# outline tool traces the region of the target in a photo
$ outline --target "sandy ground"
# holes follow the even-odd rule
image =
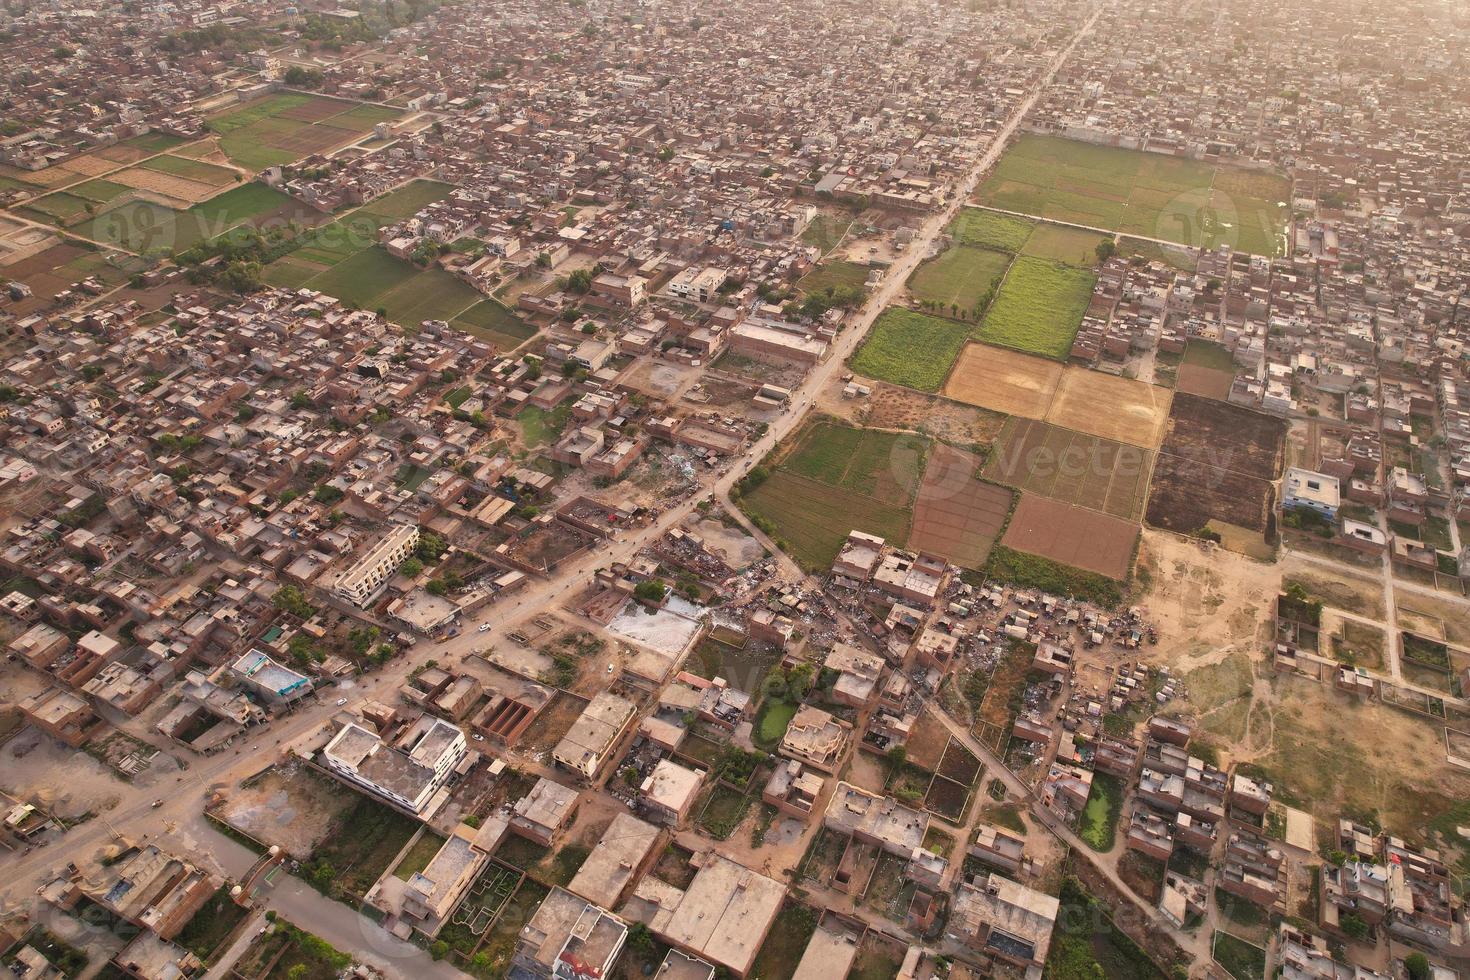
[[[1050,423],[1125,443],[1151,449],[1157,448],[1163,440],[1172,396],[1171,390],[1082,368],[1068,367],[1045,418]]]
[[[607,625],[608,632],[638,644],[669,655],[677,655],[683,652],[699,632],[700,624],[692,615],[697,615],[697,610],[686,603],[679,605],[676,597],[671,597],[667,606],[653,614],[631,599],[621,613]]]
[[[760,543],[742,531],[729,528],[719,521],[706,518],[695,525],[694,530],[704,538],[707,547],[722,558],[732,568],[738,571],[760,559],[763,553],[763,549]]]
[[[0,789],[19,799],[37,803],[64,819],[75,820],[86,814],[104,814],[119,804],[123,783],[110,769],[85,753],[76,751],[32,727],[27,727],[10,740],[0,751]],[[145,772],[135,779],[135,785],[147,785],[160,779],[157,773]]]
[[[328,778],[317,775],[298,764],[275,770],[250,786],[233,788],[219,815],[232,825],[261,841],[280,845],[293,855],[306,856],[323,839],[335,820],[352,805],[353,799]]]

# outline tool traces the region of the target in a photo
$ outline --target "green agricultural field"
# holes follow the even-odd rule
[[[363,205],[353,216],[365,215],[381,219],[381,225],[392,224],[410,217],[428,205],[443,199],[453,190],[453,185],[433,180],[415,180]]]
[[[1091,297],[1095,277],[1091,272],[1023,255],[1012,264],[999,293],[975,333],[978,340],[1058,359],[1066,358]]]
[[[819,264],[797,284],[806,293],[822,293],[831,288],[849,287],[864,288],[869,269],[862,265],[842,260],[835,260]]]
[[[832,487],[778,469],[760,486],[743,497],[744,506],[754,516],[768,523],[789,553],[807,568],[815,570],[829,567],[851,530],[857,529],[896,541],[906,540],[911,512],[905,507],[897,507],[861,494]]]
[[[949,231],[957,243],[968,246],[993,249],[1014,254],[1023,248],[1036,225],[1032,221],[978,208],[962,208],[950,226]]]
[[[95,179],[69,188],[70,193],[101,203],[107,203],[133,190],[127,186],[103,179]]]
[[[237,177],[236,172],[226,168],[196,160],[165,154],[151,158],[139,164],[141,168],[216,186],[229,183]]]
[[[294,93],[280,93],[228,111],[210,120],[208,125],[218,136],[219,148],[237,165],[255,171],[291,162],[313,153],[322,152],[371,131],[375,123],[398,117],[392,110],[338,99]]]
[[[307,286],[366,309],[375,309],[383,297],[415,276],[419,271],[411,264],[395,258],[382,248],[374,247],[356,253],[310,281]]]
[[[917,489],[929,443],[921,437],[870,429],[863,429],[821,420],[806,428],[794,449],[780,464],[781,469],[827,485],[887,500],[911,501]]]
[[[65,191],[58,191],[27,202],[26,209],[38,215],[44,220],[65,226],[70,225],[85,218],[89,215],[88,209],[97,210],[96,202]]]
[[[510,309],[493,299],[486,299],[465,311],[451,322],[451,326],[493,343],[502,351],[510,351],[536,335],[536,329],[514,314]]]
[[[937,303],[941,310],[956,308],[972,315],[977,312],[982,300],[1002,277],[1011,261],[1011,255],[1003,252],[960,245],[952,247],[937,257],[927,260],[913,273],[907,284],[911,293],[918,299]]]
[[[180,137],[161,132],[151,132],[119,142],[116,146],[136,150],[150,155],[164,152],[182,144],[186,141]]]
[[[1225,241],[1254,254],[1278,255],[1288,208],[1279,205],[1290,200],[1290,183],[1286,178],[1272,174],[1034,134],[1024,134],[1009,148],[976,196],[979,203],[1001,209],[1130,234],[1209,248]]]
[[[1098,262],[1097,247],[1107,236],[1097,233],[1061,225],[1041,223],[1035,229],[1022,250],[1021,255],[1052,261],[1056,261],[1079,267],[1094,267]]]
[[[416,327],[424,320],[452,320],[482,300],[483,296],[476,289],[452,274],[438,267],[431,267],[416,274],[378,299],[377,304],[385,308],[389,320],[405,326]],[[392,259],[413,270],[411,264]]]
[[[855,372],[864,376],[926,391],[938,391],[971,331],[969,325],[942,317],[936,317],[892,306],[881,314],[848,364]]]

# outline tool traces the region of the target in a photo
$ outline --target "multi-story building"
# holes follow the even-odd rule
[[[355,723],[346,724],[322,750],[322,758],[328,769],[350,782],[416,815],[421,815],[466,751],[466,741],[460,729],[441,719],[424,716],[397,745],[387,744],[376,734]]]
[[[396,570],[413,552],[419,542],[419,528],[415,525],[402,524],[396,525],[364,552],[355,558],[337,579],[333,591],[362,608],[368,606]]]

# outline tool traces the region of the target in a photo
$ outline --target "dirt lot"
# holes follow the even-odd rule
[[[1191,534],[1203,528],[1213,519],[1258,531],[1264,530],[1275,497],[1272,485],[1267,481],[1203,463],[1161,452],[1155,462],[1146,518],[1151,525],[1185,534]]]
[[[1128,565],[1133,556],[1133,543],[1138,540],[1138,525],[1096,511],[1024,493],[1001,541],[1005,546],[1122,581],[1128,577]]]
[[[1286,426],[1284,420],[1235,405],[1182,393],[1174,399],[1168,418],[1168,434],[1160,451],[1183,459],[1269,481],[1280,477]]]
[[[978,569],[984,564],[996,537],[1004,526],[1013,498],[1011,491],[976,478],[979,461],[974,455],[939,444],[931,453],[917,497],[908,542],[909,547],[937,554],[960,566]]]
[[[1159,645],[1148,649],[1150,662],[1185,671],[1208,660],[1220,659],[1235,650],[1255,651],[1269,636],[1268,618],[1271,598],[1279,592],[1282,574],[1277,566],[1259,562],[1207,545],[1145,528],[1139,552],[1136,574],[1145,591],[1139,600],[1146,610],[1146,619],[1158,625]]]
[[[1007,422],[1002,440],[986,462],[985,475],[990,479],[1044,496],[1096,510],[1136,523],[1140,519],[1153,455],[1148,450],[1028,419],[1014,418]]]
[[[1162,440],[1170,410],[1172,390],[1083,368],[1067,367],[1045,419],[1050,423],[1125,443],[1150,449],[1157,448]]]
[[[952,738],[944,725],[934,717],[930,711],[924,710],[920,715],[911,732],[907,744],[907,761],[921,768],[932,772],[938,768],[947,746]]]
[[[922,432],[959,447],[978,447],[990,445],[1000,432],[1004,419],[995,413],[910,389],[879,383],[867,400],[856,404],[855,420],[868,427],[884,429]]]
[[[232,789],[228,799],[215,815],[254,838],[268,844],[278,844],[291,854],[300,858],[310,855],[325,837],[336,821],[355,804],[357,798],[351,791],[300,763],[293,763],[272,770],[250,785]]]
[[[1032,418],[1045,418],[1064,371],[1063,366],[1054,361],[971,342],[964,348],[954,366],[943,390],[944,395],[957,401],[1010,415],[1020,415]]]

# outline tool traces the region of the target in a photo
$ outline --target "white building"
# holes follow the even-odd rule
[[[344,570],[338,578],[335,587],[337,594],[360,607],[366,607],[403,562],[413,554],[419,540],[419,528],[414,525],[396,525],[366,551],[355,558],[352,564]]]
[[[439,718],[425,716],[398,745],[388,745],[378,735],[355,723],[350,723],[337,733],[322,752],[327,767],[345,779],[372,793],[416,814],[422,813],[468,749],[465,737],[459,728]]]

